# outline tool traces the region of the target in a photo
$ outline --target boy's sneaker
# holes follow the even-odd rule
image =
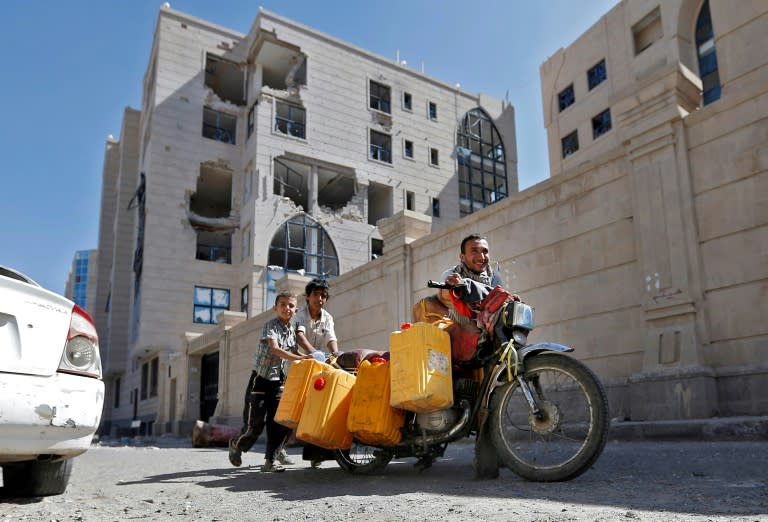
[[[261,472],[282,472],[286,470],[281,464],[273,462],[272,460],[265,460],[265,463],[261,467]]]
[[[319,469],[322,465],[323,460],[312,460],[311,463],[311,468],[314,469]]]
[[[284,449],[281,449],[278,453],[276,457],[276,459],[280,464],[285,465],[293,465],[296,463],[291,459],[290,459],[287,453]]]
[[[240,467],[242,463],[241,456],[241,451],[233,446],[230,442],[229,447],[228,457],[231,464],[236,467]]]

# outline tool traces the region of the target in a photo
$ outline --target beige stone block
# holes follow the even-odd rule
[[[732,3],[710,2],[710,10],[712,15],[719,69],[721,82],[725,84],[732,79],[737,78],[759,66],[768,64],[768,60],[764,51],[765,47],[765,36],[768,32],[768,17],[764,16],[768,11],[768,7],[762,2],[738,2]]]
[[[729,341],[736,341],[750,337],[760,336],[764,338],[768,335],[768,323],[765,319],[768,315],[768,289],[764,280],[746,281],[739,285],[709,292],[705,306],[710,329],[709,333],[711,342],[718,343]],[[759,360],[766,362],[765,357]]]
[[[695,199],[695,206],[700,240],[705,241],[722,236],[764,225],[768,223],[768,170],[763,173],[744,179],[733,182],[718,189],[703,193]]]
[[[726,372],[735,369],[751,369],[764,372],[768,362],[768,350],[766,342],[766,335],[760,335],[755,337],[748,337],[712,342],[702,347],[702,351],[708,364],[719,372]]]
[[[701,258],[705,277],[703,282],[706,290],[713,290],[741,284],[745,281],[757,281],[763,279],[768,279],[768,226],[763,225],[756,228],[719,237],[706,242],[701,245]]]
[[[698,194],[737,180],[768,170],[768,121],[763,121],[738,128],[732,132],[707,143],[691,148],[690,162],[691,176],[694,193]]]

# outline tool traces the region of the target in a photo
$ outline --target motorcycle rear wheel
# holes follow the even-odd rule
[[[518,382],[514,381],[501,386],[493,393],[490,410],[490,435],[502,462],[515,473],[528,480],[546,482],[571,480],[584,472],[598,459],[606,443],[609,419],[606,395],[602,385],[592,371],[580,362],[562,354],[544,354],[526,359],[524,376],[541,410],[541,416],[535,417],[531,412]]]
[[[349,473],[364,475],[376,474],[382,472],[392,459],[393,455],[385,451],[354,441],[349,450],[335,450],[335,459],[339,466],[345,471]]]

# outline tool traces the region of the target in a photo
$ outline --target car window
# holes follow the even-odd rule
[[[7,269],[7,268],[0,266],[0,276],[4,276],[13,279],[21,281],[30,284],[37,285],[34,281],[25,277],[21,274],[15,271]]]

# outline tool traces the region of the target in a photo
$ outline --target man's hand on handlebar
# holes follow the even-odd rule
[[[446,277],[445,282],[434,281],[432,280],[427,281],[427,287],[440,289],[438,296],[447,307],[450,303],[449,291],[463,284],[464,280],[458,273],[453,273]],[[513,293],[509,295],[513,301],[522,302],[521,298],[516,294]]]

